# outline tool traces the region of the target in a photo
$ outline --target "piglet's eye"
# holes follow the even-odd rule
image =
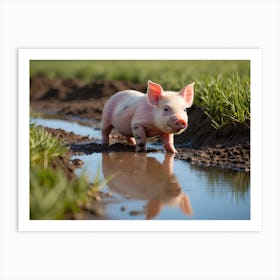
[[[166,106],[164,109],[164,112],[168,112],[169,110]]]

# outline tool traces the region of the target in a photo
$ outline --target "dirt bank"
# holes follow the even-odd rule
[[[228,168],[246,171],[250,171],[250,122],[243,124],[228,125],[218,130],[214,129],[209,118],[204,112],[203,108],[194,105],[188,110],[189,120],[189,125],[187,130],[183,134],[175,136],[175,145],[178,151],[177,157],[181,159],[189,161],[195,164]],[[107,99],[113,94],[118,91],[128,89],[133,89],[146,92],[146,84],[139,84],[122,81],[111,81],[99,80],[85,85],[82,81],[76,80],[69,80],[51,79],[44,77],[33,77],[30,82],[30,101],[32,110],[36,112],[46,112],[59,115],[68,118],[76,116],[94,121],[100,121],[103,107]],[[58,130],[54,130],[50,132],[63,140],[70,148],[72,152],[79,153],[86,153],[99,152],[111,150],[118,151],[134,151],[133,147],[122,143],[122,138],[116,135],[112,139],[114,144],[108,148],[104,147],[92,140]]]
[[[242,144],[231,145],[227,146],[218,144],[211,146],[205,146],[198,148],[177,148],[178,154],[176,154],[176,158],[188,161],[193,164],[205,166],[211,166],[249,172],[250,168],[250,147],[249,143],[244,143]],[[90,139],[86,137],[63,131],[60,129],[47,129],[51,134],[59,139],[67,145],[72,155],[89,154],[103,152],[112,152],[110,151],[118,152],[125,151],[134,152],[134,146],[127,144],[124,139],[116,135],[112,139],[112,144],[108,147],[107,147],[95,142],[95,139]],[[162,150],[155,148],[148,148],[146,153],[153,152],[158,152]],[[72,164],[78,166],[82,163],[77,160]]]

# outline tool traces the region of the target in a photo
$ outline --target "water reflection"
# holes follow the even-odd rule
[[[103,193],[112,193],[108,198],[101,202],[106,204],[103,219],[136,220],[148,219],[175,220],[246,220],[250,219],[250,174],[236,171],[230,171],[219,168],[202,167],[196,166],[176,158],[172,154],[156,153],[150,153],[146,154],[117,152],[115,153],[97,153],[89,155],[80,155],[79,157],[84,163],[83,167],[76,170],[76,175],[85,174],[92,183],[98,175],[101,180],[117,173],[109,183],[102,188]]]
[[[174,154],[166,154],[162,163],[153,157],[138,153],[102,153],[102,167],[104,178],[108,177],[116,173],[117,175],[108,184],[110,188],[114,191],[129,199],[142,200],[146,201],[145,214],[147,219],[151,219],[159,215],[162,209],[167,206],[178,208],[186,215],[192,215],[192,207],[188,195],[183,192],[178,180],[173,172]]]
[[[246,194],[249,190],[250,186],[250,172],[238,172],[228,169],[220,169],[213,167],[209,167],[206,169],[205,167],[196,165],[190,165],[190,169],[197,172],[197,176],[201,177],[205,177],[205,173],[207,172],[207,178],[208,184],[207,184],[209,191],[213,192],[218,191],[221,193],[221,191],[225,191],[230,186],[232,192],[236,200],[245,199]]]

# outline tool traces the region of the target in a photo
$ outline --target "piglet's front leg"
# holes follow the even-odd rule
[[[174,141],[173,134],[169,134],[163,133],[161,136],[162,141],[165,148],[167,152],[173,153],[177,153],[177,152],[174,146]]]
[[[146,136],[145,127],[142,125],[138,123],[133,123],[132,125],[132,129],[133,135],[135,139],[136,143],[136,152],[146,152]]]

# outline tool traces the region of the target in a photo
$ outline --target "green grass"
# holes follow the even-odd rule
[[[31,77],[38,75],[45,75],[51,78],[76,78],[81,79],[87,82],[98,79],[117,80],[125,80],[133,82],[144,83],[148,80],[152,80],[162,85],[164,89],[175,90],[179,90],[188,83],[195,82],[195,104],[202,106],[207,114],[211,117],[214,128],[218,128],[229,123],[242,123],[250,119],[250,61],[243,61],[225,60],[221,61],[213,60],[187,60],[185,61],[31,61],[30,66],[30,73]]]
[[[218,128],[230,123],[244,123],[248,120],[250,120],[250,82],[249,78],[245,78],[241,79],[238,73],[232,76],[222,76],[207,78],[196,83],[196,91],[199,93],[196,98],[196,104],[204,108],[205,112],[211,119],[214,127]]]
[[[71,215],[81,210],[90,200],[88,193],[96,193],[104,183],[99,180],[97,177],[92,185],[89,184],[86,177],[84,176],[70,180],[66,177],[62,170],[51,168],[51,161],[59,156],[65,157],[70,160],[65,147],[56,139],[47,132],[45,131],[43,127],[36,127],[33,123],[30,126],[30,219],[51,219],[64,219],[67,214]]]
[[[46,131],[45,131],[43,127],[37,127],[36,128],[34,124],[31,124],[30,129],[30,159],[32,164],[43,166],[43,167],[47,167],[52,159],[61,155],[63,155],[66,153],[67,149],[59,143],[57,139],[53,137]]]
[[[197,81],[203,76],[216,76],[221,74],[225,75],[237,72],[243,77],[249,75],[249,61],[213,60],[192,60],[194,61],[187,60],[173,61],[175,60],[161,61],[146,60],[137,61],[133,60],[129,61],[103,61],[70,61],[34,60],[30,62],[30,76],[41,75],[45,75],[51,78],[59,77],[60,78],[76,78],[81,79],[87,82],[97,79],[105,79],[116,80],[121,79],[137,82],[146,83],[149,79],[161,83],[165,87],[170,87],[170,89],[178,90],[188,82]]]
[[[86,191],[88,188],[88,183],[84,177],[70,181],[66,177],[61,170],[54,170],[53,168],[49,167],[44,168],[36,166],[32,166],[30,172],[30,219],[64,219],[66,214],[72,214],[80,211],[80,207],[78,205],[78,201],[87,201]]]

